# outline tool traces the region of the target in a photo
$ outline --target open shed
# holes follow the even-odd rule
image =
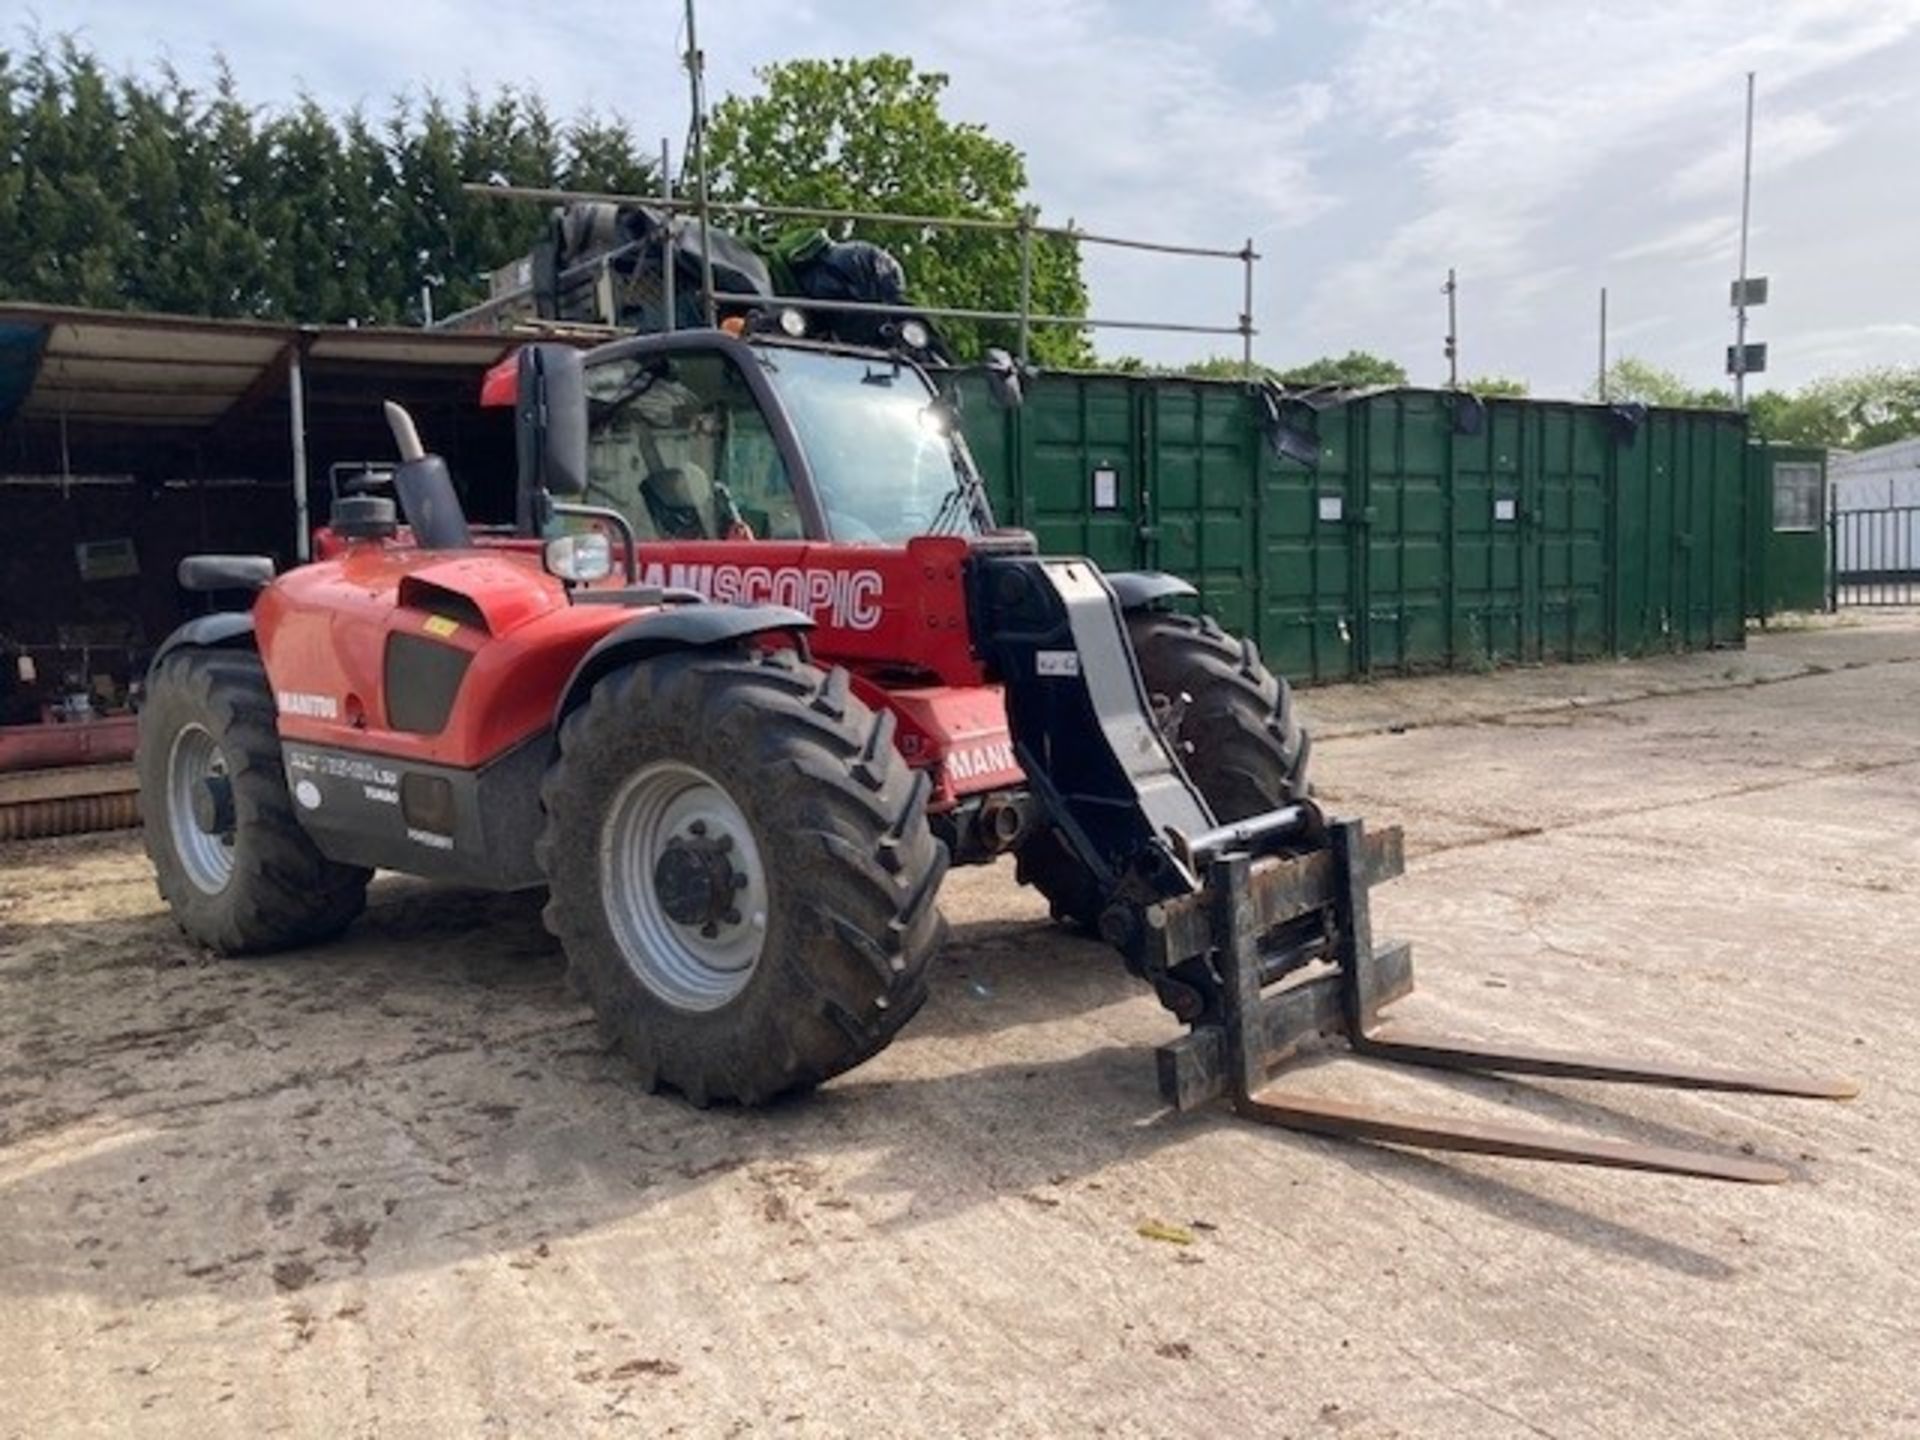
[[[477,405],[482,375],[518,343],[512,336],[247,322],[0,303],[0,728],[0,766],[59,763],[123,748],[106,729],[65,727],[123,712],[153,646],[206,602],[179,589],[174,574],[181,557],[198,552],[265,553],[284,566],[305,557],[312,525],[325,522],[335,482],[395,457],[379,402],[394,399],[410,408],[428,445],[446,456],[475,519],[511,519],[514,457],[510,413]]]

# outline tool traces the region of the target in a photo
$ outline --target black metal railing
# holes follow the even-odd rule
[[[1832,606],[1920,605],[1920,504],[1834,512],[1829,521],[1829,597]]]

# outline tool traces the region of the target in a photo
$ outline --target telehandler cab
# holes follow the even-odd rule
[[[533,343],[510,372],[520,460],[517,524],[492,533],[469,526],[445,463],[424,451],[404,410],[388,409],[402,457],[387,495],[338,496],[313,562],[277,576],[263,557],[199,556],[180,565],[188,589],[255,591],[249,610],[189,621],[155,655],[139,739],[146,843],[164,896],[189,937],[232,955],[308,944],[338,933],[360,912],[375,867],[498,889],[546,887],[545,920],[602,1024],[648,1086],[751,1105],[818,1084],[879,1052],[919,1009],[943,928],[935,900],[946,866],[1009,855],[1062,919],[1097,932],[1190,1029],[1159,1052],[1162,1093],[1180,1110],[1228,1095],[1242,1114],[1286,1126],[1386,1141],[1753,1181],[1786,1178],[1761,1161],[1413,1116],[1316,1099],[1257,1097],[1273,1067],[1319,1033],[1344,1034],[1360,1052],[1424,1065],[1841,1098],[1851,1085],[1462,1045],[1384,1028],[1379,1009],[1412,988],[1408,947],[1373,942],[1367,888],[1401,871],[1400,834],[1327,819],[1309,796],[1307,750],[1287,689],[1249,643],[1167,605],[1194,591],[1166,574],[1104,575],[1086,559],[1041,557],[1027,534],[997,529],[952,410],[907,346],[884,350],[707,331],[622,339],[591,352]],[[1016,401],[1019,374],[999,364],[995,390]]]

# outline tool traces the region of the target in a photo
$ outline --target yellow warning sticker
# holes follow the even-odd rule
[[[438,615],[431,615],[425,621],[422,628],[428,633],[442,637],[449,637],[457,633],[459,626],[458,622],[449,617]]]

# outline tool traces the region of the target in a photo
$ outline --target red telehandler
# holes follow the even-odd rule
[[[546,888],[545,919],[606,1030],[648,1086],[750,1105],[821,1083],[887,1046],[925,999],[929,963],[944,935],[935,900],[946,866],[1010,855],[1062,918],[1097,932],[1189,1029],[1158,1052],[1163,1093],[1180,1110],[1228,1096],[1243,1115],[1286,1126],[1384,1141],[1754,1181],[1785,1179],[1771,1163],[1258,1093],[1272,1068],[1317,1034],[1343,1034],[1360,1052],[1422,1065],[1839,1098],[1851,1085],[1480,1046],[1403,1033],[1381,1022],[1380,1008],[1412,988],[1408,947],[1373,941],[1367,890],[1402,869],[1400,835],[1329,819],[1311,799],[1291,697],[1250,643],[1167,607],[1192,588],[1165,574],[1104,575],[1086,559],[1040,557],[1029,535],[997,529],[954,415],[904,334],[886,349],[702,330],[619,340],[582,355],[561,344],[523,347],[511,372],[520,468],[517,524],[489,533],[469,525],[444,461],[425,453],[405,412],[388,407],[402,457],[386,494],[339,496],[313,562],[276,577],[264,556],[193,556],[179,568],[188,589],[254,592],[248,608],[189,621],[155,655],[139,742],[146,839],[162,892],[189,937],[229,954],[323,941],[353,921],[376,867],[497,889]],[[997,398],[1017,403],[1018,372],[1003,364],[992,374]]]

